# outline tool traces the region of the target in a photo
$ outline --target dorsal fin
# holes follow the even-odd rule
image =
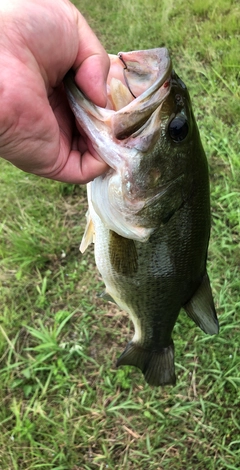
[[[206,333],[211,335],[219,333],[219,326],[214,304],[209,278],[207,272],[203,278],[202,282],[193,296],[188,303],[184,305],[184,308],[189,317]]]

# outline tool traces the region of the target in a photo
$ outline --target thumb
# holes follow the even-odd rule
[[[83,16],[77,11],[77,21],[79,36],[79,43],[77,56],[72,68],[75,70],[75,80],[77,84],[87,97],[97,105],[105,108],[107,101],[107,89],[106,84],[110,63],[108,55],[98,39],[91,29]]]

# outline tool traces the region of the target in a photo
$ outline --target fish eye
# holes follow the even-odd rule
[[[187,119],[182,115],[176,115],[169,124],[168,129],[169,134],[171,138],[174,142],[180,142],[184,140],[187,136],[188,135],[189,127]]]

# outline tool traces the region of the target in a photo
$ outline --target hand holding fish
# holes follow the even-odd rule
[[[24,171],[60,181],[76,183],[86,183],[107,170],[108,166],[101,159],[81,133],[81,126],[76,127],[75,121],[66,99],[62,81],[66,73],[72,67],[74,71],[76,83],[90,100],[99,106],[104,107],[107,101],[106,83],[109,67],[109,57],[82,15],[68,0],[29,0],[0,0],[0,54],[1,72],[0,95],[1,110],[0,117],[0,155]]]

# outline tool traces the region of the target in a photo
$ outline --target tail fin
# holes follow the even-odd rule
[[[148,384],[153,386],[168,385],[175,385],[176,381],[174,362],[174,347],[173,342],[167,347],[157,351],[148,350],[143,348],[135,343],[131,342],[127,345],[125,350],[119,358],[117,362],[117,367],[123,365],[131,365],[137,367],[142,371]]]

